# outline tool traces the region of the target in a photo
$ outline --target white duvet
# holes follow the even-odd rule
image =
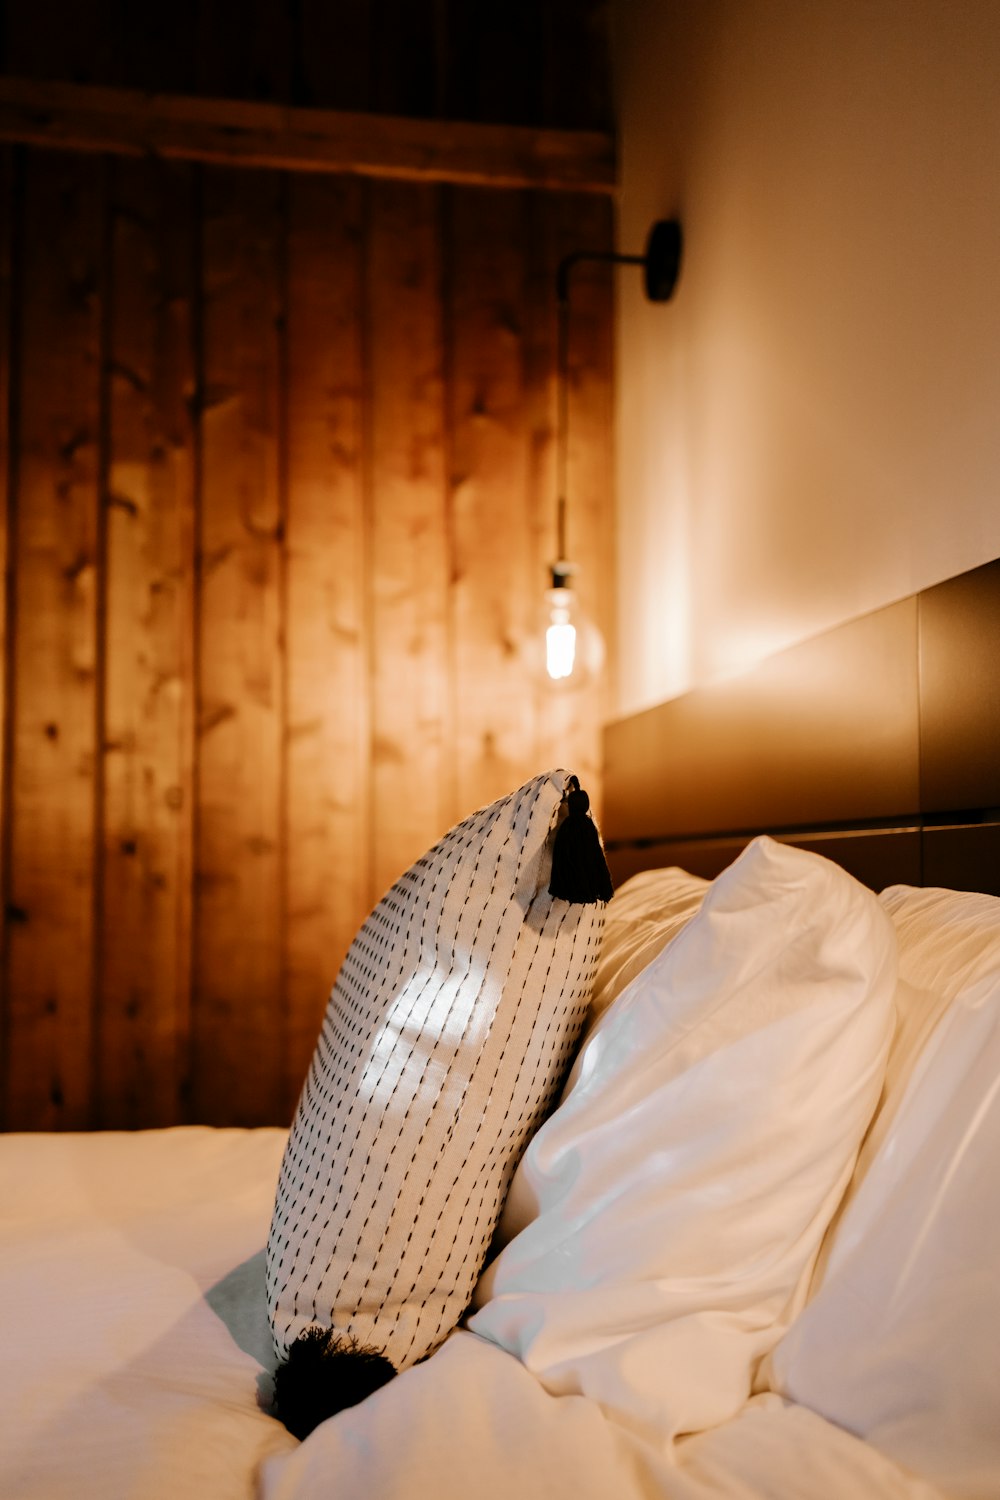
[[[632,1500],[719,1500],[857,1500],[939,1500],[938,1491],[902,1471],[872,1448],[808,1411],[771,1394],[755,1398],[737,1418],[706,1434],[678,1443],[670,1456],[606,1419],[596,1404],[581,1396],[551,1396],[518,1361],[472,1333],[460,1331],[431,1360],[393,1381],[379,1396],[319,1427],[294,1454],[266,1462],[261,1493],[266,1500],[371,1500]]]
[[[662,1452],[617,1427],[585,1396],[551,1396],[512,1356],[468,1332],[456,1333],[431,1360],[401,1376],[368,1402],[324,1424],[301,1446],[258,1405],[258,1387],[266,1393],[271,1355],[263,1293],[263,1254],[284,1132],[187,1129],[87,1136],[9,1136],[0,1140],[3,1391],[0,1397],[0,1495],[10,1500],[222,1500],[229,1497],[442,1500],[560,1500],[734,1497],[815,1500],[846,1496],[931,1498],[935,1492],[824,1419],[773,1396],[756,1397],[735,1421]]]
[[[987,896],[894,888],[881,898],[898,937],[897,1023],[883,1093],[846,1195],[817,1254],[817,1234],[839,1194],[864,1100],[882,1043],[882,935],[866,901],[816,887],[817,867],[764,845],[741,861],[639,974],[628,977],[636,952],[609,956],[605,977],[625,985],[584,1046],[564,1106],[538,1134],[512,1187],[500,1253],[481,1279],[475,1316],[430,1358],[298,1443],[268,1413],[272,1351],[264,1291],[264,1249],[286,1133],[192,1128],[122,1134],[0,1137],[0,1500],[588,1500],[935,1500],[993,1500],[1000,1492],[1000,1355],[996,1267],[1000,1258],[1000,902]],[[697,1296],[695,1330],[713,1329],[713,1308],[765,1308],[750,1355],[772,1350],[758,1367],[732,1338],[714,1369],[732,1372],[728,1412],[707,1417],[682,1346],[670,1331],[681,1298]],[[695,1272],[726,1252],[726,1298],[709,1302]],[[800,1252],[790,1269],[773,1252],[778,1209]],[[870,985],[853,982],[864,927],[873,939]],[[744,926],[764,931],[747,964]],[[820,1005],[822,1015],[806,1036],[799,1021]],[[675,1151],[656,1145],[669,1116]],[[650,878],[638,893],[647,905],[659,888]],[[695,1152],[697,1174],[676,1171]],[[645,1299],[632,1324],[622,1311]]]

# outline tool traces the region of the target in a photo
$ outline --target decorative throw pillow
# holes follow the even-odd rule
[[[556,1394],[581,1393],[598,1401],[609,1415],[656,1442],[722,1422],[740,1409],[750,1392],[757,1362],[781,1335],[799,1305],[817,1247],[843,1190],[879,1093],[891,1029],[896,960],[893,928],[873,895],[827,859],[760,838],[709,887],[699,911],[604,1012],[580,1050],[561,1104],[532,1139],[513,1181],[499,1228],[500,1251],[479,1282],[469,1328],[514,1353]]]
[[[402,876],[362,925],[337,978],[285,1152],[267,1249],[268,1305],[278,1357],[294,1354],[275,1380],[279,1416],[300,1435],[324,1415],[357,1401],[392,1374],[423,1359],[457,1325],[469,1302],[515,1166],[563,1081],[586,1015],[610,881],[588,802],[575,777],[553,770],[461,822]],[[343,1371],[347,1389],[318,1398],[319,1366]],[[297,1369],[306,1390],[295,1396]]]

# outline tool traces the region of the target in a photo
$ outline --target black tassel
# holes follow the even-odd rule
[[[598,830],[589,813],[589,796],[580,786],[578,779],[573,775],[569,780],[566,815],[557,828],[553,848],[549,895],[574,904],[592,904],[609,901],[613,893],[612,881],[605,859]]]
[[[397,1371],[384,1355],[374,1350],[360,1347],[354,1339],[338,1335],[335,1330],[314,1326],[304,1331],[291,1346],[286,1361],[277,1368],[274,1378],[274,1412],[294,1436],[303,1440],[320,1423],[342,1410],[359,1403],[394,1377]]]

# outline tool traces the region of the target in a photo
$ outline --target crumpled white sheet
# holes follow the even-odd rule
[[[939,1493],[858,1440],[809,1411],[769,1394],[754,1398],[739,1416],[717,1429],[680,1442],[668,1454],[605,1418],[597,1404],[582,1396],[551,1396],[518,1360],[465,1330],[455,1333],[431,1359],[400,1376],[372,1398],[323,1424],[293,1453],[267,1459],[261,1470],[260,1500],[536,1500],[808,1500],[940,1500]]]

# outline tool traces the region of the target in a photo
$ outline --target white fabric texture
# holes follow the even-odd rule
[[[607,908],[597,971],[594,982],[588,1021],[594,1023],[621,992],[664,948],[699,910],[710,882],[676,867],[668,867],[640,872],[623,883],[616,891]]]
[[[902,1099],[912,1071],[934,1029],[953,1001],[983,978],[1000,970],[1000,899],[988,895],[931,888],[896,886],[885,889],[878,899],[893,921],[899,949],[899,972],[896,999],[896,1027],[889,1054],[885,1084],[874,1124],[864,1143],[852,1187],[861,1182],[868,1164],[878,1149]]]
[[[337,977],[282,1166],[268,1246],[268,1304],[279,1354],[309,1325],[329,1327],[385,1354],[399,1370],[417,1362],[436,1346],[461,1319],[488,1249],[514,1167],[562,1085],[586,1014],[598,953],[604,904],[573,905],[548,895],[554,832],[569,777],[555,770],[462,821],[401,877],[362,926]]]
[[[937,1490],[902,1471],[881,1454],[807,1410],[791,1406],[772,1395],[756,1397],[734,1420],[679,1444],[669,1454],[606,1419],[596,1404],[578,1396],[552,1397],[514,1358],[492,1345],[460,1330],[427,1363],[411,1369],[371,1399],[320,1425],[295,1451],[274,1456],[262,1465],[259,1500],[475,1500],[743,1500],[940,1500]]]
[[[797,1500],[862,1495],[868,1500],[925,1500],[928,1493],[873,1449],[807,1412],[774,1403],[765,1418],[757,1403],[725,1428],[677,1448],[677,1465],[606,1420],[596,1405],[580,1398],[554,1398],[511,1356],[467,1333],[454,1334],[430,1360],[398,1378],[369,1400],[323,1424],[301,1445],[256,1403],[267,1396],[267,1369],[274,1360],[264,1294],[263,1246],[285,1131],[222,1131],[196,1127],[169,1131],[0,1137],[0,1175],[5,1197],[0,1223],[0,1334],[3,1340],[0,1494],[7,1500],[367,1500],[713,1500]]]
[[[1000,1281],[996,1272],[1000,1259],[1000,900],[987,896],[894,888],[882,897],[896,924],[900,947],[900,982],[917,1001],[918,1032],[934,1017],[938,1024],[918,1055],[905,1043],[905,1086],[884,1111],[876,1148],[826,1250],[819,1291],[771,1357],[768,1376],[776,1388],[847,1428],[952,1495],[983,1500],[1000,1494]]]
[[[0,1494],[7,1500],[246,1500],[254,1494],[257,1461],[297,1447],[289,1433],[257,1405],[257,1386],[273,1357],[264,1293],[263,1247],[286,1130],[242,1131],[192,1127],[129,1133],[0,1136],[0,1288],[0,1341],[4,1350],[0,1428]]]
[[[745,1404],[758,1359],[776,1342],[799,1306],[823,1232],[845,1187],[880,1090],[891,1028],[896,956],[892,926],[873,895],[827,859],[762,838],[752,843],[709,889],[700,910],[604,1013],[580,1050],[561,1105],[532,1140],[515,1177],[500,1226],[502,1249],[481,1277],[469,1327],[520,1357],[552,1393],[586,1393],[626,1426],[662,1443],[723,1421]]]

